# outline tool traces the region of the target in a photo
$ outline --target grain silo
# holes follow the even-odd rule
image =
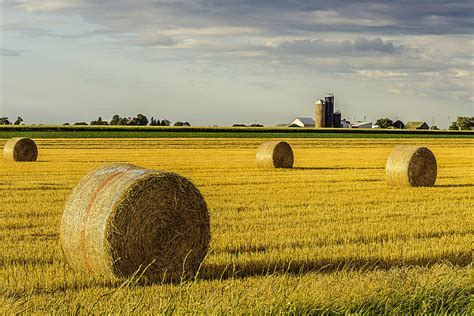
[[[321,99],[319,99],[315,104],[315,128],[324,128],[325,126],[325,101]]]
[[[335,111],[333,115],[333,127],[336,128],[340,128],[342,127],[341,118],[341,112],[339,111]]]
[[[329,94],[325,96],[325,103],[326,105],[325,110],[325,127],[333,127],[333,123],[334,105],[334,96],[333,94]]]

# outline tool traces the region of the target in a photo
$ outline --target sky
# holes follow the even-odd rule
[[[149,117],[174,121],[187,121],[196,126],[262,123],[266,125],[288,123],[296,117],[314,117],[314,102],[328,93],[335,94],[335,108],[342,112],[342,117],[352,121],[374,121],[381,117],[403,120],[419,120],[445,128],[458,116],[474,116],[474,37],[474,1],[404,1],[350,1],[328,0],[315,1],[281,0],[158,0],[154,1],[132,0],[34,0],[2,0],[0,7],[0,115],[15,119],[20,116],[28,123],[61,123],[93,120],[100,116],[108,121],[115,114],[131,116],[141,113]]]

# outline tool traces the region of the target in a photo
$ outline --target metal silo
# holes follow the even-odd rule
[[[341,113],[340,111],[336,111],[333,115],[333,127],[337,128],[341,128],[342,127],[341,118]]]
[[[320,99],[315,103],[315,128],[324,128],[325,126],[325,119],[326,121],[325,112],[325,108],[326,106],[324,100]]]
[[[334,96],[331,94],[329,94],[325,96],[325,105],[326,103],[325,112],[325,127],[333,127],[333,123],[334,105]]]

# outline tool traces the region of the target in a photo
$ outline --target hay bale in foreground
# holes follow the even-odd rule
[[[409,146],[398,146],[393,150],[388,159],[386,165],[386,171],[387,181],[390,185],[407,186],[417,187],[424,186],[433,186],[436,180],[437,174],[437,163],[434,155],[427,147]]]
[[[193,273],[198,269],[207,252],[210,239],[210,228],[208,208],[203,197],[197,188],[187,179],[177,174],[159,171],[150,170],[127,164],[113,164],[96,170],[84,177],[72,192],[66,204],[62,219],[60,231],[60,240],[63,253],[66,259],[73,268],[93,274],[113,277],[128,277],[138,272],[152,279],[173,278]]]
[[[37,147],[34,141],[28,138],[13,138],[8,140],[5,145],[3,150],[3,154],[5,159],[23,162],[36,161],[38,153]]]
[[[257,150],[256,157],[256,162],[258,167],[263,168],[292,168],[294,162],[294,158],[292,149],[290,145],[286,142],[274,141],[269,141],[261,144]]]

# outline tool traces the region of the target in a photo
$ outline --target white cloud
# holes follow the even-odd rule
[[[69,9],[75,9],[81,7],[83,1],[79,0],[68,0],[64,1],[52,0],[37,0],[33,1],[17,1],[16,7],[20,9],[24,10],[28,12],[54,12],[61,11]]]
[[[167,35],[154,32],[150,32],[146,33],[141,33],[126,41],[127,45],[128,44],[139,46],[172,46],[177,44],[178,42],[171,37]]]
[[[6,56],[13,57],[20,56],[22,53],[27,52],[29,51],[27,50],[22,50],[12,49],[0,48],[0,56]]]
[[[407,77],[408,75],[407,73],[395,72],[390,71],[372,70],[359,70],[358,72],[357,70],[357,75],[364,77],[371,78],[394,78]]]
[[[311,55],[348,55],[361,54],[365,55],[374,53],[381,54],[399,54],[407,49],[401,45],[395,45],[389,41],[385,41],[378,37],[371,39],[363,37],[358,37],[353,40],[338,41],[322,39],[300,39],[288,41],[284,41],[275,45],[274,49],[280,53],[294,54]]]

